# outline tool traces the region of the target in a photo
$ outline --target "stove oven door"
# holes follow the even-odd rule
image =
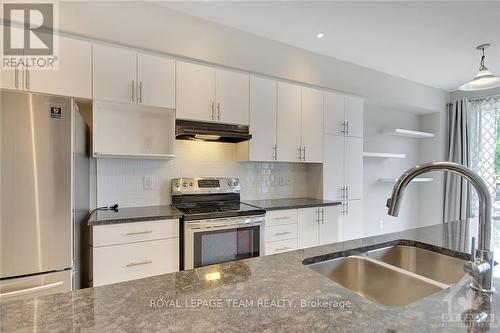
[[[264,242],[263,238],[264,230],[264,216],[250,216],[244,217],[188,221],[185,224],[184,260],[184,269],[188,269],[246,258],[257,257],[264,251]]]

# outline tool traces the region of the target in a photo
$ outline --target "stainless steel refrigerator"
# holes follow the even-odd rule
[[[86,146],[88,130],[72,98],[15,91],[0,90],[0,147],[1,151],[0,170],[0,302],[72,290],[73,275],[80,270],[77,246],[80,242],[79,230],[89,206],[88,156]]]

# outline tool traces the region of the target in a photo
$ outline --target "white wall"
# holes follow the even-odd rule
[[[84,36],[206,62],[332,89],[363,96],[372,103],[421,112],[441,111],[450,97],[447,92],[336,59],[314,53],[204,20],[176,12],[152,3],[119,1],[103,2],[79,2],[68,1],[60,3],[60,17],[59,26],[62,31]]]
[[[98,205],[102,206],[117,203],[122,207],[142,206],[170,204],[171,200],[171,179],[181,177],[211,176],[232,177],[240,177],[242,191],[241,195],[243,200],[274,198],[307,197],[307,165],[297,163],[274,163],[236,162],[236,145],[229,143],[220,143],[181,141],[176,141],[176,157],[173,161],[132,159],[97,159],[97,181],[98,185],[97,196]],[[153,189],[147,189],[143,188],[143,176],[153,176]],[[289,177],[291,183],[287,185],[280,185],[279,177]]]

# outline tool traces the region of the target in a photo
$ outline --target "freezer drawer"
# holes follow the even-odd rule
[[[71,291],[71,270],[44,274],[34,276],[10,279],[0,281],[0,303],[11,301],[24,299]]]

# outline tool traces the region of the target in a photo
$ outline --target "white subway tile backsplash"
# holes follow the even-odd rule
[[[169,204],[171,200],[171,179],[181,177],[206,176],[239,177],[242,189],[241,195],[243,200],[300,197],[307,197],[307,165],[297,163],[239,162],[236,158],[236,144],[220,143],[176,141],[176,157],[173,161],[157,160],[125,159],[97,159],[97,204],[101,206],[117,202],[121,207],[158,205]],[[153,189],[143,189],[143,176],[151,176],[153,180]],[[287,177],[291,180],[289,184],[279,185],[280,177]]]

